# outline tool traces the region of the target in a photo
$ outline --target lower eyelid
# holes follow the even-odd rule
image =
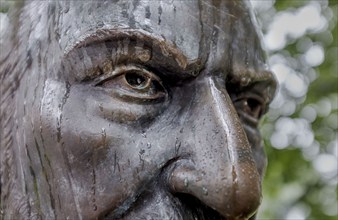
[[[240,118],[243,122],[243,123],[253,127],[257,127],[257,126],[259,122],[259,118],[254,117],[249,114],[248,113],[244,111],[239,109],[240,110],[237,110],[238,113]]]
[[[92,106],[90,102],[87,104],[95,108],[98,115],[107,120],[118,123],[134,122],[142,120],[150,120],[155,117],[162,112],[163,106],[157,106],[160,104],[150,105],[137,105],[125,102],[115,98],[112,102],[110,97],[107,101],[102,100],[99,104],[97,101],[95,106]]]
[[[155,96],[154,95],[152,96],[145,94],[139,94],[136,92],[132,92],[125,90],[121,89],[117,91],[112,91],[111,95],[127,103],[143,104],[143,105],[159,103],[165,101],[165,100],[167,97],[167,95],[163,93],[160,93]]]

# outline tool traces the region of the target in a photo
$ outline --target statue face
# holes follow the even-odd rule
[[[169,3],[165,1],[97,1],[80,4],[74,1],[49,4],[40,1],[27,4],[22,13],[33,20],[23,21],[22,28],[29,23],[32,28],[27,41],[20,44],[22,52],[29,54],[31,61],[23,76],[16,94],[16,139],[14,149],[18,176],[17,189],[27,200],[31,215],[39,215],[47,219],[57,218],[84,219],[246,219],[254,215],[261,201],[261,182],[265,164],[265,159],[257,126],[274,92],[274,82],[270,72],[265,69],[263,54],[246,5],[238,1],[188,1],[174,0]]]

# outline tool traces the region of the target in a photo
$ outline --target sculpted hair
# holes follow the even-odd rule
[[[56,42],[58,34],[58,23],[57,16],[61,9],[58,1],[47,2],[43,1],[27,1],[21,0],[14,2],[8,13],[3,15],[5,23],[2,28],[0,36],[0,143],[0,220],[12,216],[20,216],[24,219],[34,219],[39,218],[38,214],[28,205],[33,201],[28,201],[28,197],[25,193],[25,189],[22,185],[22,181],[18,179],[21,164],[19,159],[17,137],[21,135],[17,130],[22,124],[23,116],[17,113],[23,109],[16,109],[16,105],[24,108],[26,99],[18,99],[18,90],[23,83],[32,83],[32,81],[26,82],[22,81],[23,76],[35,74],[41,78],[38,83],[44,83],[45,71],[47,65],[53,57],[53,53],[50,53],[50,48],[56,46],[50,42]]]
[[[16,92],[19,87],[22,77],[30,67],[32,62],[31,52],[29,47],[28,40],[33,28],[29,25],[31,21],[24,21],[28,18],[25,14],[25,1],[16,1],[12,6],[7,14],[2,14],[5,22],[2,28],[3,33],[0,37],[0,45],[1,49],[0,58],[0,219],[4,219],[6,210],[10,206],[15,207],[15,211],[25,218],[28,218],[32,216],[29,209],[29,203],[25,196],[18,190],[20,182],[16,181],[18,172],[17,165],[18,161],[15,154],[14,146],[17,144],[15,140],[16,136],[16,129],[20,124],[20,119],[16,118]]]

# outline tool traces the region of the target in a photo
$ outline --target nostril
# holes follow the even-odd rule
[[[224,169],[220,169],[213,167],[196,167],[197,165],[188,160],[179,160],[170,171],[168,178],[168,183],[171,193],[184,202],[189,202],[192,204],[198,204],[197,209],[193,209],[190,205],[186,205],[190,212],[195,213],[200,212],[201,215],[208,215],[204,213],[217,213],[217,215],[213,214],[213,216],[222,216],[227,219],[247,219],[254,215],[260,204],[261,198],[260,178],[257,173],[251,165],[244,162],[237,166],[235,166],[225,163]],[[207,219],[213,219],[211,218],[204,218]]]

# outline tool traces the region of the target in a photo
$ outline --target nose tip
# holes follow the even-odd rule
[[[192,147],[186,147],[192,150],[190,157],[177,161],[169,176],[169,185],[173,193],[183,193],[192,195],[206,205],[216,211],[227,219],[247,219],[254,215],[260,204],[261,200],[261,180],[248,140],[235,109],[232,104],[230,97],[224,89],[218,88],[213,79],[209,78],[202,88],[210,88],[203,92],[205,100],[211,100],[211,103],[204,102],[203,106],[198,106],[194,109],[196,114],[192,115],[188,126],[195,126],[194,134],[190,133],[187,135],[193,135]],[[212,110],[207,108],[208,104],[212,106]],[[199,122],[200,117],[206,119]],[[219,130],[214,134],[212,130]]]
[[[210,167],[196,167],[192,161],[187,160],[182,162],[173,169],[169,178],[169,185],[173,193],[185,193],[193,196],[209,207],[216,211],[227,219],[247,219],[253,215],[257,210],[261,200],[261,194],[260,179],[254,167],[248,163],[244,163],[237,167],[233,166],[227,167],[230,169],[218,169],[210,170]]]

